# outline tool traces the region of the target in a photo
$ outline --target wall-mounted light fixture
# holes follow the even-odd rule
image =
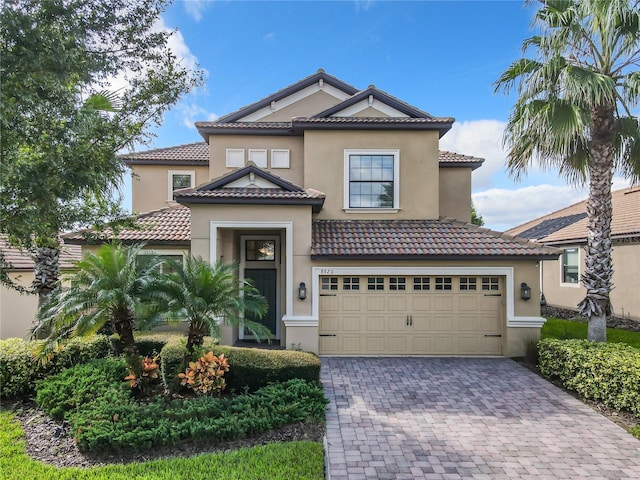
[[[546,306],[547,304],[547,302],[544,293],[541,293],[540,298],[540,305],[542,306]]]
[[[521,298],[524,300],[529,300],[531,297],[531,289],[525,282],[521,282]]]
[[[305,282],[300,282],[298,290],[298,298],[301,300],[305,300],[307,296],[307,290]]]

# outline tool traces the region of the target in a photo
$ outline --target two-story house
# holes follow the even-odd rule
[[[216,121],[195,123],[204,142],[131,154],[125,157],[133,173],[133,210],[147,212],[137,218],[143,229],[121,231],[117,237],[124,242],[146,241],[149,251],[169,255],[193,254],[212,261],[238,262],[240,278],[251,278],[268,301],[269,310],[263,321],[283,347],[304,349],[326,354],[373,355],[380,354],[521,355],[525,339],[537,336],[544,319],[539,316],[538,261],[557,258],[556,250],[470,225],[472,171],[482,166],[482,159],[439,150],[439,139],[451,128],[454,118],[432,116],[372,86],[361,91],[321,70],[314,74]],[[222,343],[251,339],[246,331],[224,327]],[[66,242],[83,243],[81,235],[69,235]]]

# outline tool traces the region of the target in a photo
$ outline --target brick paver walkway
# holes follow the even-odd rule
[[[451,358],[351,358],[323,357],[321,378],[330,402],[327,413],[327,474],[332,480],[347,479],[504,479],[640,479],[640,442],[615,424],[548,382],[508,359]]]

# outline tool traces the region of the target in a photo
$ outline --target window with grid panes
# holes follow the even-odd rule
[[[413,287],[414,291],[426,291],[430,290],[430,278],[428,277],[414,277],[413,282]]]
[[[452,290],[452,278],[450,277],[436,277],[435,280],[435,290],[444,291],[448,291]]]
[[[459,282],[459,287],[460,291],[473,291],[477,290],[477,279],[474,277],[460,277]]]
[[[384,278],[382,277],[368,277],[367,282],[367,289],[371,291],[373,290],[377,291],[384,290]]]
[[[326,291],[334,291],[338,290],[338,277],[323,277],[321,280],[321,290]]]
[[[348,291],[348,290],[353,291],[358,291],[360,286],[359,281],[359,277],[344,277],[343,280],[343,290]]]
[[[499,289],[499,278],[497,277],[482,277],[482,290],[485,291],[498,291]]]
[[[389,288],[390,290],[399,291],[405,291],[406,289],[406,278],[404,277],[390,277],[389,282]]]

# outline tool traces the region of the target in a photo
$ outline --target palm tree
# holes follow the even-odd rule
[[[137,258],[143,245],[125,247],[119,244],[107,244],[100,247],[95,254],[87,254],[76,264],[77,270],[65,278],[69,286],[58,288],[52,295],[50,299],[38,312],[38,324],[32,335],[37,336],[42,332],[47,339],[44,348],[45,354],[55,350],[60,342],[72,337],[93,335],[105,326],[110,326],[118,334],[123,345],[124,354],[130,369],[140,378],[142,365],[133,334],[137,321],[152,314],[152,310],[144,300],[149,297],[151,287],[160,273],[161,261],[154,257],[149,262],[138,262]]]
[[[578,304],[579,312],[589,318],[589,340],[606,341],[606,318],[612,311],[609,295],[612,288],[611,189],[613,174],[617,172],[636,183],[640,177],[640,134],[638,118],[632,115],[631,108],[637,105],[640,94],[640,73],[638,69],[640,58],[640,14],[638,1],[620,0],[550,0],[542,2],[533,22],[541,32],[523,42],[523,51],[534,50],[536,58],[523,58],[513,63],[496,82],[496,89],[508,93],[517,86],[518,99],[512,111],[505,130],[504,142],[508,149],[508,170],[517,179],[525,173],[534,160],[544,168],[556,169],[571,183],[589,183],[589,197],[587,202],[588,224],[585,269],[582,281],[587,290],[586,297]]]
[[[271,337],[267,327],[248,318],[262,318],[267,309],[267,302],[248,280],[238,280],[236,265],[219,262],[213,265],[199,257],[188,256],[183,262],[171,262],[172,272],[153,286],[155,300],[161,305],[159,317],[171,321],[189,321],[188,335],[184,360],[186,364],[194,358],[203,344],[204,336],[209,335],[220,338],[220,323],[247,328],[257,339]]]

